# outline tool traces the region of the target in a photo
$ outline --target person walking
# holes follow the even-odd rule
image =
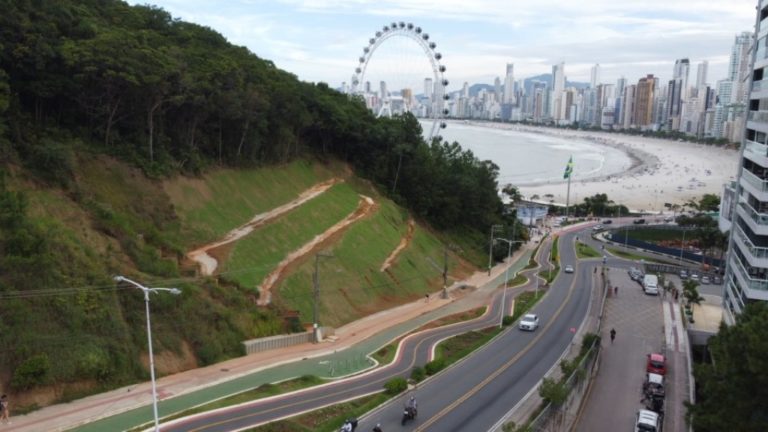
[[[613,344],[616,334],[616,332],[614,328],[613,327],[610,331],[610,334],[611,344]]]
[[[3,394],[0,398],[0,420],[7,424],[11,424],[9,417],[9,403],[7,395]]]
[[[618,286],[615,286],[614,289],[614,293],[617,297],[618,290]]]

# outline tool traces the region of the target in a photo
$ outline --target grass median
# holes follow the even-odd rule
[[[651,262],[665,264],[674,264],[669,260],[664,260],[645,256],[615,248],[606,248],[610,253],[618,257],[630,260],[637,261],[644,260],[642,261]]]
[[[584,243],[578,242],[576,244],[576,252],[577,258],[581,259],[588,258],[599,258],[602,256],[597,250],[590,246]]]

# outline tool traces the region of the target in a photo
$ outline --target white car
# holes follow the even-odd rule
[[[711,283],[711,281],[709,277],[707,276],[702,276],[701,279],[701,284],[703,285],[707,285]]]
[[[567,273],[573,273],[574,271],[574,269],[572,265],[566,265],[564,268],[564,272]]]
[[[525,314],[519,323],[519,329],[521,330],[534,331],[538,328],[539,324],[539,319],[537,315],[533,314]]]
[[[658,414],[654,412],[649,410],[642,409],[637,412],[636,416],[634,432],[659,432],[661,427]]]

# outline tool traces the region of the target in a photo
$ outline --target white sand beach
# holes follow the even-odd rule
[[[723,184],[735,179],[737,172],[739,151],[706,145],[602,132],[563,130],[551,128],[484,122],[472,122],[471,125],[545,134],[558,137],[586,139],[604,145],[620,149],[628,154],[633,160],[632,168],[623,173],[607,177],[579,178],[578,167],[574,167],[575,174],[571,182],[570,203],[580,203],[586,197],[605,192],[610,199],[634,210],[651,211],[664,211],[664,203],[681,204],[707,193],[721,195]],[[536,195],[542,200],[566,203],[567,184],[564,180],[531,185],[520,185],[521,193],[528,199]]]

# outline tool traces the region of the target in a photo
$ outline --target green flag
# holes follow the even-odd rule
[[[573,163],[572,156],[571,156],[566,166],[563,178],[565,179],[569,179],[571,177],[573,169]]]

